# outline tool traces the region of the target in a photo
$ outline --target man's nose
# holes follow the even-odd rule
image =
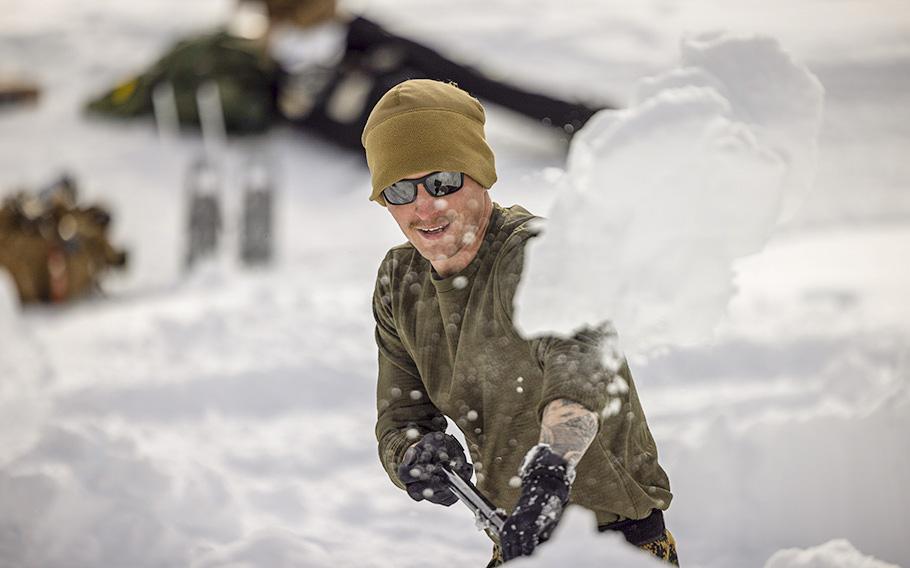
[[[419,184],[417,190],[417,195],[415,201],[415,208],[417,216],[422,219],[430,219],[438,214],[438,210],[436,206],[436,202],[438,198],[433,197],[427,192],[423,184]]]

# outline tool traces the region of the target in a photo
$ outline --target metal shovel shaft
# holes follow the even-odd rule
[[[501,532],[504,522],[504,518],[497,508],[484,497],[471,482],[465,480],[447,468],[443,468],[452,490],[455,494],[475,515],[486,523],[498,536]]]

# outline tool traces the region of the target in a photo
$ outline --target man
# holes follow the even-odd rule
[[[361,135],[372,177],[372,199],[387,208],[409,242],[391,249],[379,269],[373,301],[379,359],[377,436],[381,461],[393,482],[414,498],[448,506],[456,500],[439,468],[449,467],[468,480],[475,469],[478,487],[499,507],[510,512],[490,566],[530,553],[550,536],[568,502],[594,510],[601,530],[619,530],[631,542],[676,565],[675,544],[661,517],[672,497],[626,364],[614,373],[601,364],[607,328],[583,330],[571,338],[546,337],[527,340],[518,334],[512,322],[512,300],[522,271],[524,244],[536,234],[527,223],[535,217],[519,206],[504,209],[491,201],[488,190],[496,181],[494,157],[484,135],[485,112],[479,102],[455,86],[430,80],[408,80],[390,89],[375,106]],[[455,421],[468,443],[473,469],[457,439],[446,434],[447,416]]]

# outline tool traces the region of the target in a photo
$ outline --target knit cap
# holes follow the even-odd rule
[[[485,116],[484,109],[476,99],[454,85],[432,80],[418,79],[403,82],[391,88],[374,107],[368,119],[361,138],[371,175],[372,192],[370,199],[386,206],[381,192],[391,184],[416,173],[434,171],[455,171],[467,174],[485,188],[490,188],[496,181],[494,154],[486,141],[484,132]]]

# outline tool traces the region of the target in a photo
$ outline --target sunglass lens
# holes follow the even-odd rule
[[[416,197],[417,187],[416,183],[404,180],[392,184],[383,191],[384,199],[389,203],[397,205],[406,204],[412,202]]]
[[[461,188],[463,184],[463,174],[460,172],[439,172],[426,177],[425,186],[430,194],[436,197],[444,196],[454,192]]]

